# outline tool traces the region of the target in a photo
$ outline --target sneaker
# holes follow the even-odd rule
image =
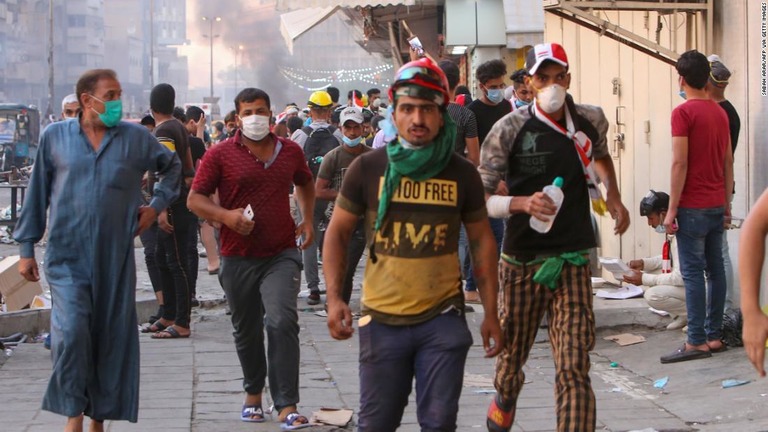
[[[312,292],[311,292],[307,298],[307,304],[310,305],[315,305],[319,304],[321,300],[319,292],[314,291]]]
[[[666,327],[667,330],[676,330],[681,329],[687,325],[687,317],[685,316],[679,315],[674,318]]]

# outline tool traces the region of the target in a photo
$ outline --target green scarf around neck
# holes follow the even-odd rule
[[[370,247],[372,263],[376,263],[375,248],[375,235],[381,227],[388,210],[392,197],[399,186],[402,178],[407,177],[415,181],[424,181],[433,177],[443,171],[449,162],[455,150],[455,140],[457,132],[456,125],[446,111],[443,115],[444,126],[431,144],[419,149],[407,149],[401,144],[399,138],[387,144],[386,149],[389,161],[384,176],[384,183],[380,197],[377,215],[374,230],[374,239]]]

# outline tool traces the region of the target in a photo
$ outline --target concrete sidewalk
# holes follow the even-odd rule
[[[668,365],[659,364],[659,357],[673,350],[684,341],[683,332],[662,330],[669,320],[650,313],[643,299],[609,301],[595,298],[595,311],[598,336],[592,359],[591,375],[597,400],[598,431],[654,430],[659,431],[730,431],[747,432],[768,431],[768,380],[759,380],[741,349],[732,349],[708,359]],[[107,424],[109,431],[280,431],[275,415],[264,424],[248,424],[238,421],[242,398],[242,374],[234,346],[231,323],[221,300],[222,294],[215,276],[208,275],[202,260],[197,292],[205,307],[193,310],[193,338],[172,340],[151,340],[148,334],[141,334],[141,398],[138,424],[116,422]],[[324,318],[315,315],[316,309],[308,307],[301,296],[298,301],[301,332],[300,411],[307,416],[322,407],[358,409],[358,340],[336,341],[329,336]],[[50,353],[40,344],[22,344],[0,368],[0,432],[63,430],[64,418],[40,410],[40,405],[50,374]],[[526,367],[526,385],[519,399],[514,431],[554,431],[556,427],[554,407],[554,369],[546,332],[541,330]],[[493,393],[494,359],[484,359],[478,330],[484,316],[481,306],[473,305],[475,311],[466,315],[475,340],[468,357],[458,422],[458,431],[485,430],[485,414]],[[139,249],[137,253],[139,314],[142,320],[153,310],[152,294]],[[647,342],[623,347],[602,337],[626,332],[643,335]],[[419,431],[412,396],[399,431]],[[747,385],[728,389],[720,388],[723,379],[754,380]],[[654,380],[669,376],[669,382],[663,392],[653,387]],[[354,430],[355,417],[347,428],[313,427],[315,431]],[[357,289],[353,295],[353,307],[360,301]],[[270,396],[265,392],[264,407],[269,407]],[[39,325],[43,318],[29,321]]]
[[[768,431],[768,412],[765,408],[768,381],[760,380],[741,387],[722,389],[720,385],[722,379],[755,379],[756,375],[746,361],[741,349],[733,349],[709,359],[673,365],[661,365],[657,358],[682,342],[682,333],[661,331],[635,326],[631,330],[647,337],[646,343],[623,347],[599,338],[592,356],[592,379],[598,403],[598,430],[623,431],[652,428],[658,431]],[[241,372],[232,339],[232,327],[223,307],[195,311],[193,338],[174,340],[151,340],[148,335],[141,335],[142,362],[140,420],[137,424],[108,422],[108,431],[184,430],[189,431],[279,431],[275,417],[263,424],[248,424],[238,421],[242,399]],[[301,330],[301,412],[307,415],[321,407],[350,408],[357,411],[359,393],[357,373],[357,339],[336,342],[328,335],[324,318],[314,315],[314,310],[304,309],[300,312]],[[16,350],[0,370],[0,428],[4,431],[49,431],[62,429],[64,418],[38,410],[50,371],[50,356],[41,344],[25,344]],[[545,333],[541,331],[526,368],[526,386],[519,400],[515,431],[555,431],[553,383],[554,369]],[[475,305],[477,311],[466,315],[476,341],[467,360],[458,431],[484,430],[485,412],[492,395],[493,360],[483,358],[478,333],[483,311]],[[415,416],[415,404],[412,400],[403,419],[402,431],[419,431]],[[653,387],[653,380],[669,375],[669,383],[663,393]],[[315,426],[316,431],[353,430]],[[598,322],[606,309],[599,309],[597,315]],[[610,331],[600,331],[601,338]],[[626,327],[609,332],[625,331]]]

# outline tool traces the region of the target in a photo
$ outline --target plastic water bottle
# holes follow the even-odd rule
[[[561,188],[562,188],[564,181],[562,177],[556,177],[552,185],[544,187],[543,192],[551,198],[556,207],[555,215],[550,216],[548,221],[544,222],[533,216],[530,217],[529,224],[531,228],[541,233],[545,233],[549,232],[559,211],[563,201],[564,195]]]

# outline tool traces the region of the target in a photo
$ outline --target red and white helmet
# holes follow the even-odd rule
[[[428,58],[425,57],[405,64],[401,67],[396,74],[394,82],[389,90],[389,97],[393,102],[398,94],[398,89],[416,86],[436,92],[442,95],[442,98],[437,98],[433,101],[443,108],[449,104],[448,82],[446,76],[438,65]],[[417,93],[411,94],[416,97],[422,96]]]

